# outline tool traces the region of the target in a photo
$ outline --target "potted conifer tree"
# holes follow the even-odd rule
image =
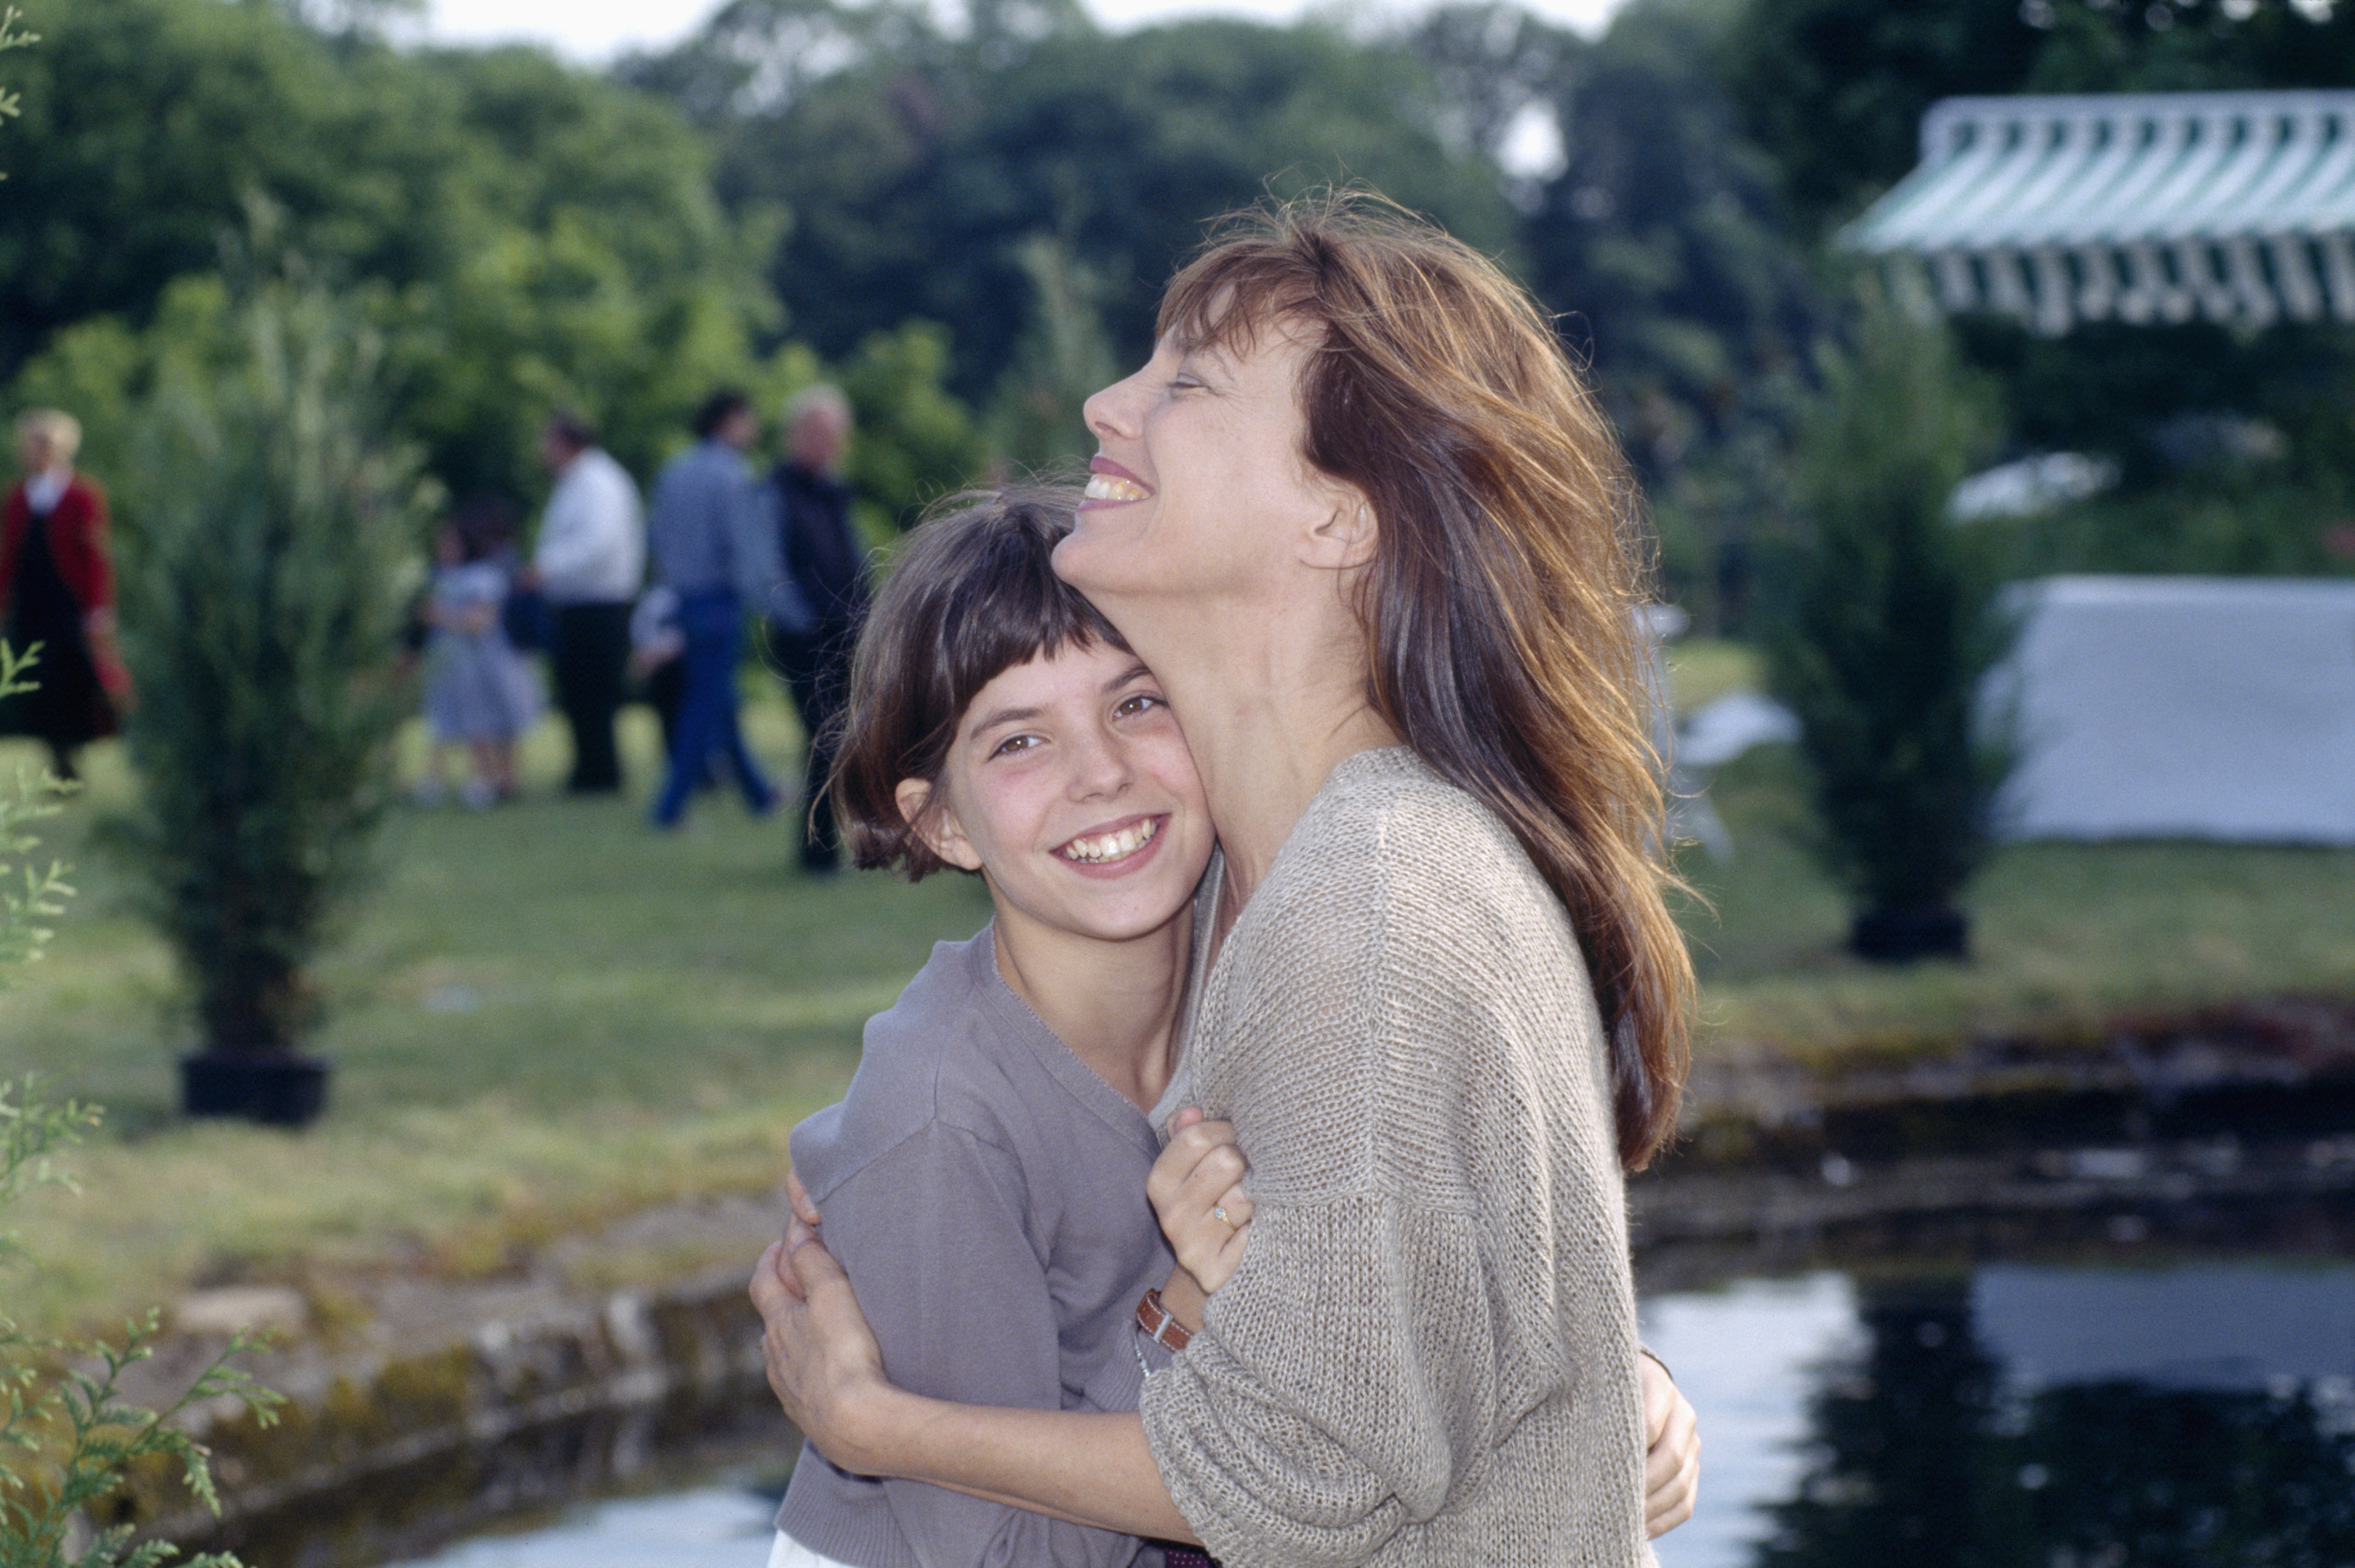
[[[272,276],[243,285],[223,303],[221,340],[198,366],[161,366],[135,448],[137,509],[121,592],[125,647],[139,699],[125,736],[142,786],[139,810],[116,828],[144,890],[144,909],[173,945],[192,994],[201,1048],[182,1060],[183,1104],[188,1113],[301,1125],[323,1108],[327,1066],[299,1049],[317,1009],[307,969],[341,907],[371,866],[371,837],[390,798],[390,746],[404,708],[390,670],[404,608],[401,572],[419,537],[414,465],[387,441],[375,341],[349,308],[322,288]]]
[[[1982,696],[1987,675],[2009,649],[2012,629],[2000,609],[1991,550],[1948,515],[1949,498],[1994,429],[1987,395],[1960,370],[1943,325],[1911,321],[1870,291],[1862,299],[1847,345],[1821,355],[1822,394],[1801,422],[1793,491],[1799,537],[1779,569],[1767,645],[1771,684],[1800,719],[1820,856],[1855,901],[1849,946],[1862,957],[1889,962],[1966,955],[1968,923],[1957,897],[1993,847],[1993,802],[2013,758],[2001,714],[1988,712]]]

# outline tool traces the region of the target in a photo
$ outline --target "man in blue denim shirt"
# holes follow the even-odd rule
[[[781,561],[773,516],[742,455],[758,438],[758,419],[746,394],[730,388],[711,394],[699,409],[693,425],[698,443],[666,464],[656,482],[647,532],[655,582],[677,594],[683,648],[684,689],[663,787],[651,814],[654,826],[666,829],[679,825],[695,785],[715,753],[732,770],[751,811],[762,816],[774,808],[777,797],[744,745],[739,722],[735,677],[748,612],[790,626],[807,626],[813,618]]]

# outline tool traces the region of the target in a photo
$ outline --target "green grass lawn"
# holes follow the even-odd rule
[[[0,999],[0,1076],[38,1070],[51,1093],[99,1100],[110,1112],[102,1137],[76,1158],[86,1191],[38,1193],[11,1216],[46,1267],[6,1278],[11,1311],[41,1322],[128,1309],[193,1282],[315,1278],[374,1267],[492,1270],[533,1243],[655,1201],[718,1189],[765,1190],[782,1173],[790,1125],[837,1093],[854,1062],[860,1021],[892,998],[936,940],[969,934],[986,915],[978,885],[945,876],[915,888],[873,874],[816,883],[797,874],[786,821],[751,822],[733,798],[699,801],[684,833],[655,835],[641,818],[654,779],[651,727],[633,713],[634,800],[571,803],[555,793],[564,746],[545,730],[528,751],[529,798],[489,813],[404,808],[386,841],[386,875],[318,974],[328,1013],[314,1046],[336,1061],[330,1115],[304,1135],[176,1118],[175,1054],[193,1043],[165,951],[129,913],[122,873],[81,843],[93,816],[127,802],[132,788],[113,747],[91,753],[91,788],[49,825],[46,848],[76,863],[79,889],[47,957]],[[1688,912],[1706,989],[1702,1053],[1727,1038],[1766,1038],[1806,1054],[1952,1039],[1969,1029],[2067,1028],[2120,1008],[2355,989],[2355,852],[2187,845],[2020,846],[2004,851],[1974,891],[1976,962],[1888,972],[1844,956],[1845,906],[1800,849],[1805,815],[1792,758],[1756,752],[1722,770],[1713,794],[1736,843],[1730,863],[1690,853],[1685,869],[1717,912]],[[1689,700],[1748,678],[1740,649],[1679,649],[1671,676]],[[783,779],[794,775],[798,737],[783,704],[766,690],[748,714],[756,749]],[[0,778],[33,751],[0,741]]]
[[[88,756],[91,788],[46,827],[44,848],[73,861],[78,889],[47,955],[0,1004],[0,1075],[38,1071],[48,1094],[98,1100],[109,1112],[101,1141],[75,1157],[88,1191],[37,1194],[11,1217],[46,1267],[7,1283],[12,1307],[135,1306],[183,1282],[283,1276],[300,1264],[488,1267],[512,1246],[665,1198],[715,1189],[763,1189],[781,1179],[791,1125],[837,1094],[855,1061],[861,1022],[890,1002],[937,940],[969,935],[987,915],[978,884],[950,875],[913,887],[875,873],[816,882],[797,872],[787,816],[754,822],[732,795],[700,799],[679,834],[650,831],[642,813],[655,783],[650,716],[631,714],[632,800],[568,801],[557,792],[565,747],[545,728],[527,752],[527,798],[489,812],[403,807],[385,842],[385,875],[317,976],[328,1011],[314,1047],[335,1061],[329,1116],[306,1135],[177,1120],[175,1055],[193,1043],[166,950],[131,914],[122,870],[80,842],[92,818],[131,797],[119,751],[103,745]],[[783,701],[764,698],[747,713],[755,749],[781,782],[797,777],[799,737]],[[0,778],[35,751],[0,742]]]
[[[1810,835],[1802,770],[1790,747],[1755,749],[1719,772],[1709,792],[1733,838],[1733,857],[1723,864],[1689,848],[1681,869],[1712,907],[1684,910],[1703,989],[1702,1052],[1717,1039],[1766,1040],[1812,1058],[1880,1046],[1911,1050],[1977,1031],[2073,1032],[2120,1009],[2185,1008],[2221,999],[2299,994],[2355,995],[2355,850],[2187,843],[2023,843],[2004,847],[1964,897],[1973,922],[1973,962],[1891,968],[1863,963],[1843,950],[1850,910],[1806,850]],[[1686,707],[1757,680],[1752,656],[1734,645],[1701,643],[1671,648],[1670,685]]]

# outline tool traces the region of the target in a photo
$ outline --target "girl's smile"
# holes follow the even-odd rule
[[[1071,645],[1000,672],[969,703],[936,792],[911,779],[900,786],[902,807],[943,860],[984,874],[996,899],[1003,926],[1121,942],[1159,930],[1186,908],[1211,850],[1212,834],[1201,786],[1178,723],[1153,676],[1133,654],[1106,644]]]

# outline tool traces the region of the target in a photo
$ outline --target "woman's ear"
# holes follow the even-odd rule
[[[1373,507],[1364,492],[1348,482],[1327,481],[1332,508],[1324,520],[1312,529],[1309,538],[1308,564],[1327,570],[1346,571],[1368,565],[1374,559],[1380,530]]]
[[[903,779],[895,788],[895,802],[901,816],[922,842],[944,862],[968,871],[979,871],[982,867],[982,859],[964,833],[943,791],[936,800],[934,786],[922,779]]]

